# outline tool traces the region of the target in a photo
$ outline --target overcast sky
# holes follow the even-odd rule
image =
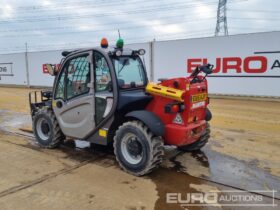
[[[27,42],[29,51],[86,47],[99,45],[99,40],[103,37],[107,37],[110,43],[115,42],[118,37],[117,29],[120,29],[121,35],[126,43],[137,43],[150,41],[154,39],[159,40],[165,40],[198,37],[213,36],[215,31],[218,0],[107,0],[42,0],[38,1],[26,0],[0,0],[0,54],[7,53],[24,51]],[[227,8],[228,26],[229,34],[250,33],[254,32],[275,31],[280,30],[280,0],[228,0]]]

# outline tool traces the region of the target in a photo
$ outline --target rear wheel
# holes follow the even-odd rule
[[[162,161],[164,150],[162,139],[159,137],[155,137],[142,122],[138,121],[131,121],[125,123],[118,129],[114,138],[114,151],[116,158],[120,165],[122,169],[129,173],[137,176],[141,176],[151,172],[155,168],[159,166]]]
[[[208,141],[210,137],[210,126],[208,122],[206,124],[206,128],[197,141],[191,144],[183,146],[178,147],[178,149],[182,150],[183,151],[195,151],[199,150],[203,147],[205,146]]]
[[[33,119],[33,129],[36,139],[40,146],[47,148],[54,148],[58,146],[65,138],[59,126],[55,116],[53,112],[50,108],[43,108],[36,113]]]

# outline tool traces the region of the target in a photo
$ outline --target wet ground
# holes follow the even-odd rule
[[[165,159],[160,168],[151,174],[143,177],[135,177],[125,173],[117,166],[112,150],[102,147],[92,147],[87,142],[79,141],[66,141],[60,148],[53,150],[42,149],[35,143],[33,135],[29,132],[31,127],[27,99],[28,89],[0,88],[0,123],[0,203],[1,209],[127,209],[131,210],[156,209],[250,209],[278,209],[280,204],[280,159],[279,155],[280,143],[280,102],[274,102],[247,100],[217,99],[211,99],[211,109],[215,118],[211,122],[212,136],[208,145],[199,152],[193,153],[181,153],[174,147],[165,147]],[[195,206],[183,206],[177,203],[167,203],[168,193],[178,193],[186,198],[187,193],[206,193],[214,191],[227,196],[233,191],[250,196],[262,195],[263,203],[278,204],[278,207],[232,206],[211,205],[201,207]],[[273,195],[269,190],[275,190],[276,199],[272,199]],[[249,204],[257,204],[256,201]]]

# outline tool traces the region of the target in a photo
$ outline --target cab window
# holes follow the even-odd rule
[[[90,64],[87,58],[88,56],[86,55],[81,57],[80,57],[70,60],[67,70],[67,77],[66,84],[67,92],[66,90],[67,98],[68,99],[70,99],[76,96],[84,94],[89,92],[89,87],[87,87],[87,85],[90,81]]]
[[[120,88],[124,89],[131,88],[142,87],[146,84],[146,80],[145,71],[142,64],[141,59],[138,57],[119,56],[121,57],[114,57],[112,60],[115,67],[117,77],[119,85]]]
[[[64,94],[64,90],[65,84],[64,79],[65,81],[65,70],[63,70],[60,75],[57,82],[57,87],[55,93],[55,97],[53,98],[57,99],[61,99],[63,100],[65,99]]]
[[[111,83],[111,77],[109,67],[107,62],[105,58],[102,54],[96,52],[94,53],[95,67],[95,91],[97,92],[104,91],[108,91],[109,87],[109,86]]]
[[[67,62],[58,80],[58,86],[55,94],[55,98],[58,99],[70,99],[80,95],[85,94],[89,92],[89,88],[87,85],[90,81],[90,63],[88,60],[88,55],[84,55],[72,59]]]

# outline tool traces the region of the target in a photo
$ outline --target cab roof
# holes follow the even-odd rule
[[[134,50],[127,48],[122,48],[122,49],[114,47],[109,47],[105,48],[99,47],[95,47],[91,48],[84,48],[71,51],[64,51],[60,54],[62,54],[62,56],[67,57],[67,56],[82,52],[88,51],[92,51],[94,50],[99,52],[103,52],[109,54],[114,55],[117,50],[121,50],[122,51],[122,55],[128,55],[126,56],[132,55],[132,53],[136,50]]]

